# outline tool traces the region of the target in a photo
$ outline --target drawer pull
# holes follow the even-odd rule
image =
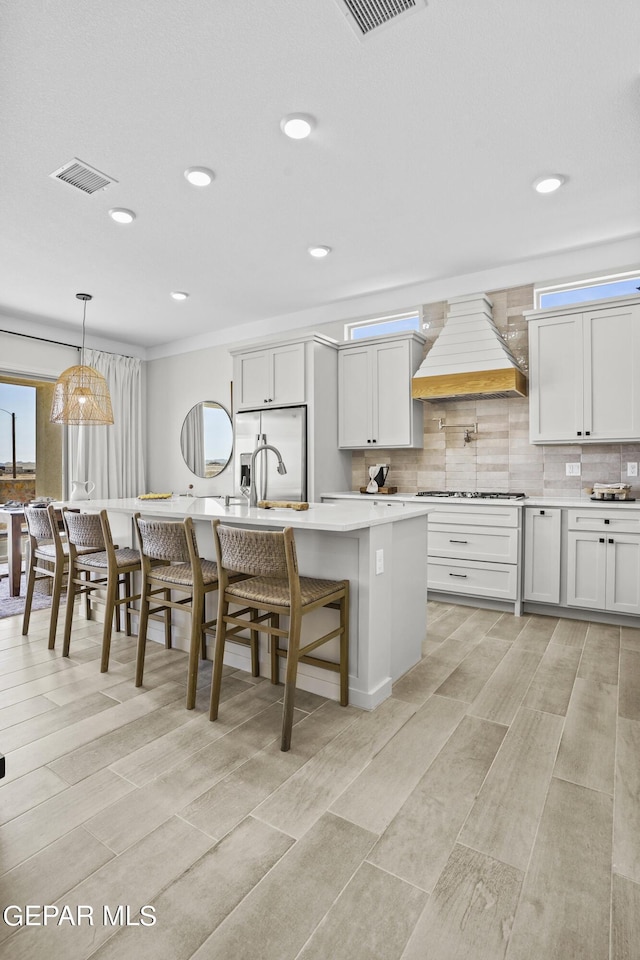
[[[610,519],[606,518],[608,519],[604,519],[604,524],[610,524]]]
[[[467,578],[467,575],[465,574],[459,574],[449,573],[449,576],[459,578]]]
[[[598,539],[600,543],[605,543],[605,539],[606,538],[602,537]]]
[[[468,544],[468,541],[462,540],[450,539],[449,542],[451,543],[464,544]]]
[[[545,514],[545,510],[540,510],[540,516],[544,516]]]
[[[613,544],[614,542],[613,538],[608,538],[608,542],[609,544]]]

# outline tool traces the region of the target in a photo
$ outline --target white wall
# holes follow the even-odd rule
[[[180,437],[183,419],[193,405],[201,401],[217,401],[229,410],[231,403],[232,360],[227,345],[149,362],[147,366],[147,449],[146,454],[148,490],[158,492],[186,493],[189,483],[194,485],[193,493],[198,496],[233,493],[233,477],[231,463],[217,478],[203,479],[195,477],[187,467],[181,454]]]
[[[0,372],[8,374],[18,374],[30,377],[55,380],[63,370],[79,362],[77,348],[59,345],[0,332]]]

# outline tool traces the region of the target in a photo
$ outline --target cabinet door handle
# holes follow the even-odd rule
[[[375,443],[378,441],[375,439],[373,439],[372,442]]]
[[[607,518],[603,520],[604,524],[610,524],[610,520],[611,519]]]
[[[468,541],[451,539],[448,541],[451,543],[464,544],[468,544]]]
[[[540,515],[543,516],[545,515],[545,510],[540,510]]]
[[[614,543],[614,539],[612,538],[608,538],[608,542],[609,544],[613,544]]]
[[[577,436],[582,436],[582,431],[577,431]]]
[[[467,578],[467,575],[450,573],[449,572],[449,576],[459,578]]]
[[[368,438],[367,443],[370,443],[373,442],[369,439]]]
[[[605,543],[605,538],[603,537],[598,539],[600,543]]]
[[[591,434],[591,432],[589,431],[585,431],[585,436],[590,436]]]

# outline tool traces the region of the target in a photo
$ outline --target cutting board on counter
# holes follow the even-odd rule
[[[376,493],[380,495],[391,495],[396,494],[398,490],[397,486],[382,486],[384,487],[379,487]],[[365,486],[360,487],[360,494],[370,493]],[[371,495],[376,495],[374,494],[368,494]]]
[[[309,510],[309,502],[294,502],[282,501],[260,500],[257,505],[258,507],[267,509],[272,508],[289,508],[298,511]]]

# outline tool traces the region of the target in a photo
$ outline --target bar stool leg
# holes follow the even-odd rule
[[[348,684],[349,680],[349,585],[347,581],[345,591],[345,595],[340,601],[340,626],[342,630],[340,637],[340,704],[347,707],[349,700]]]
[[[56,563],[54,574],[52,591],[52,600],[50,618],[49,636],[48,649],[55,649],[55,641],[59,611],[60,600],[63,587],[64,565],[60,563]]]
[[[129,637],[132,635],[131,618],[131,610],[129,601],[126,601],[124,605],[125,625],[125,635]],[[125,593],[125,597],[129,597],[132,596],[132,588],[131,590],[132,578],[131,573],[127,572],[124,576]]]
[[[142,687],[146,647],[147,630],[149,610],[148,589],[145,576],[142,586],[140,608],[140,617],[139,621],[136,663],[136,670],[135,687]]]
[[[282,752],[290,749],[296,685],[301,625],[301,615],[294,607],[291,610],[288,641],[288,649],[286,661],[285,683],[281,745]]]
[[[225,619],[228,613],[229,603],[225,601],[223,591],[220,591],[219,595],[215,642],[210,705],[210,721],[217,720],[221,686],[227,623]]]
[[[117,622],[119,622],[119,607],[117,603],[119,586],[119,578],[117,572],[113,574],[109,572],[107,580],[107,585],[105,613],[103,633],[101,665],[100,672],[108,672],[111,639],[113,626],[114,612],[116,613]]]
[[[259,632],[256,630],[250,630],[250,643],[251,657],[252,677],[260,677],[259,662]],[[253,621],[257,619],[259,612],[257,609],[252,609],[250,613],[250,620]]]
[[[74,575],[71,569],[69,571],[67,597],[65,615],[64,634],[62,654],[65,657],[69,656],[69,652],[71,635],[73,611],[77,590]]]
[[[280,648],[279,645],[280,639],[277,635],[271,634],[271,684],[279,684],[279,668],[280,658],[278,652]],[[280,615],[276,613],[271,613],[270,618],[270,624],[272,628],[280,629]]]
[[[168,606],[164,612],[165,649],[172,649],[172,635],[171,614],[171,610]],[[165,601],[169,601],[171,596],[169,588],[163,591],[163,598]]]
[[[186,703],[187,709],[193,709],[195,705],[198,669],[202,630],[204,607],[204,594],[194,590],[191,615],[191,634],[189,656],[187,686],[187,698]]]
[[[28,632],[35,581],[35,562],[33,556],[30,556],[27,583],[27,587],[22,629],[22,635],[26,635]]]

